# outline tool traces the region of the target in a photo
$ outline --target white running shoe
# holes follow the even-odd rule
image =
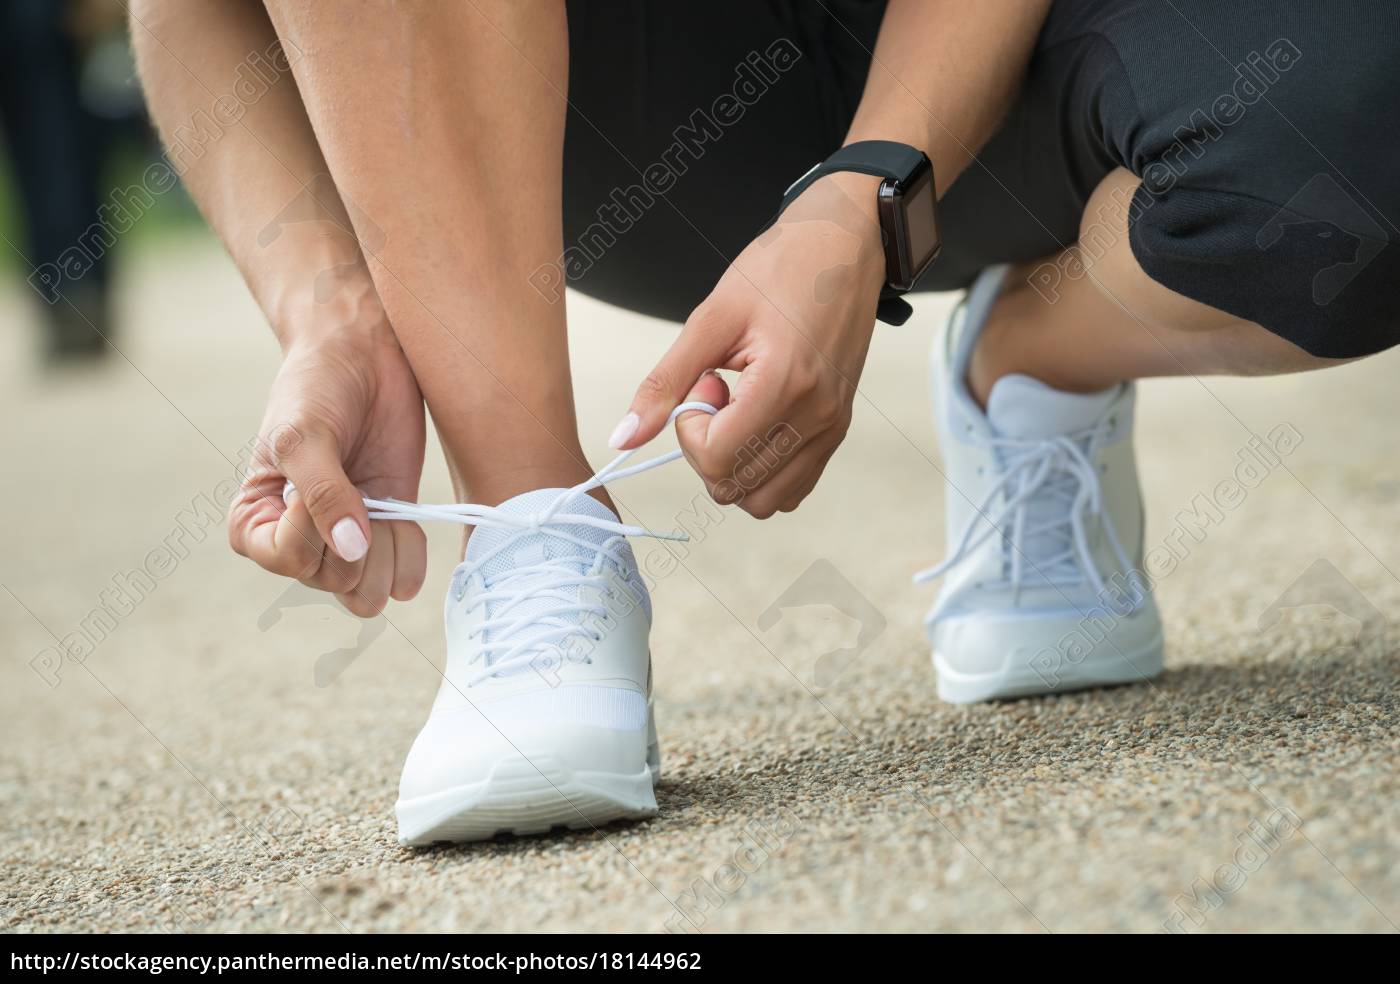
[[[494,507],[466,504],[436,505],[365,499],[372,519],[451,522],[475,526],[464,560],[455,570],[445,604],[447,661],[436,701],[404,764],[396,809],[401,844],[484,840],[502,832],[533,835],[556,827],[591,828],[616,820],[655,816],[660,757],[651,701],[650,601],[627,536],[685,540],[688,536],[627,525],[586,492],[679,459],[680,450],[623,468],[636,449],[622,453],[588,480],[570,489],[546,489],[523,494]],[[686,412],[717,413],[711,405],[688,401],[672,411],[671,420]]]
[[[404,764],[397,807],[401,844],[486,839],[499,832],[540,833],[555,827],[588,828],[623,818],[649,817],[658,811],[653,786],[659,774],[659,751],[650,700],[649,600],[629,544],[615,530],[619,519],[590,495],[572,494],[551,521],[534,527],[482,526],[470,538],[465,560],[454,573],[445,604],[447,663],[435,703]],[[550,488],[521,495],[496,508],[499,517],[537,517],[569,491]]]
[[[957,703],[1042,694],[1150,679],[1161,672],[1163,641],[1156,605],[1142,575],[1143,513],[1132,445],[1134,386],[1129,382],[1092,395],[1060,392],[1026,375],[1009,375],[994,384],[985,414],[971,397],[965,382],[972,351],[1006,276],[1006,267],[992,267],[979,276],[933,349],[932,390],[946,480],[946,534],[951,554],[939,565],[915,576],[919,583],[946,575],[939,598],[925,621],[942,699]]]

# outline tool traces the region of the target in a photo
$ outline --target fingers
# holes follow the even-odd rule
[[[285,502],[282,495],[285,479],[280,475],[269,475],[244,488],[230,509],[229,532],[230,544],[236,552],[251,559],[261,567],[275,574],[298,579],[313,576],[321,567],[324,544],[303,503],[294,495],[290,504]]]
[[[348,504],[340,487],[333,488],[335,495],[320,494],[321,522],[314,517],[312,498],[302,493],[304,489],[327,488],[327,481],[319,476],[325,473],[326,448],[313,448],[313,455],[301,455],[306,440],[298,447],[295,464],[290,454],[283,454],[275,466],[268,465],[249,480],[230,508],[229,537],[232,548],[270,572],[300,581],[314,588],[348,596],[359,590],[367,566],[368,545],[355,562],[345,560],[333,543],[327,545],[326,528],[334,532],[337,520],[328,519],[344,510],[365,513],[359,491],[345,479],[336,456],[332,456],[336,486],[342,483],[350,489]],[[381,592],[387,598],[395,572],[392,537],[386,529],[381,536],[386,540],[387,578]],[[300,474],[302,483],[291,489],[284,489],[291,473]],[[363,601],[346,606],[360,615],[372,606]],[[360,520],[352,514],[350,524],[359,530]],[[378,596],[381,586],[374,582],[371,594]],[[356,552],[342,543],[347,555]],[[384,602],[379,598],[376,611]]]
[[[789,464],[792,455],[781,449],[775,454],[771,446],[778,443],[792,443],[791,438],[810,437],[816,429],[803,423],[801,432],[790,422],[792,413],[803,409],[798,401],[804,397],[804,391],[794,389],[788,377],[793,374],[789,367],[775,366],[774,361],[760,359],[747,367],[740,379],[735,397],[731,405],[713,419],[708,434],[707,457],[701,455],[701,464],[710,471],[714,480],[747,467],[763,472],[758,483],[765,482]],[[755,487],[755,482],[744,483],[746,490]]]
[[[751,494],[772,481],[791,464],[797,451],[806,447],[804,436],[781,415],[788,411],[782,402],[779,383],[766,378],[766,367],[759,361],[748,366],[740,381],[738,394],[713,417],[697,413],[684,415],[676,424],[681,448],[717,503],[724,505],[744,502]],[[687,400],[703,398],[699,394],[708,390],[704,377]]]
[[[318,552],[312,561],[288,571],[284,568],[275,572],[298,579],[310,587],[335,593],[349,592],[360,582],[365,564],[364,558],[352,563],[344,560],[326,546],[319,533],[299,489],[288,492],[287,509],[277,527],[275,549],[279,557],[287,558],[300,553],[309,544],[315,543]]]
[[[426,539],[422,528],[415,523],[397,521],[386,523],[393,538],[395,561],[391,597],[399,601],[406,601],[414,598],[423,585],[426,575],[427,554]]]
[[[303,499],[294,489],[285,501],[280,494],[284,480],[278,475],[245,490],[245,502],[235,504],[229,537],[235,549],[269,571],[337,595],[348,610],[366,619],[380,614],[389,598],[408,600],[416,596],[426,577],[426,538],[418,524],[403,522],[375,522],[369,551],[358,563],[347,563],[326,548]]]
[[[246,489],[230,513],[230,542],[234,549],[270,572],[298,580],[312,587],[333,592],[351,591],[361,578],[364,562],[348,563],[327,549],[303,498],[293,489],[285,500],[281,492],[286,480],[279,475],[267,477]]]
[[[729,360],[731,346],[742,325],[718,306],[706,302],[696,309],[669,350],[638,388],[630,409],[614,430],[609,440],[609,446],[619,450],[635,448],[654,438],[663,428],[671,411],[683,400],[704,370],[726,367]]]
[[[229,508],[229,541],[234,550],[267,570],[336,595],[348,611],[365,618],[377,616],[391,597],[407,601],[418,594],[426,575],[426,539],[419,525],[406,522],[369,522],[361,491],[350,483],[340,462],[339,451],[333,439],[318,439],[310,428],[302,429],[297,444],[261,461]],[[372,492],[390,498],[414,498],[415,489],[409,486]]]
[[[678,416],[676,420],[676,432],[682,450],[693,449],[702,449],[706,446],[708,431],[714,417],[701,411],[689,411]],[[692,386],[681,402],[703,402],[722,410],[729,403],[729,389],[724,380],[712,370],[706,370]]]
[[[352,613],[363,618],[373,618],[381,613],[389,598],[395,575],[395,539],[389,531],[379,528],[380,536],[374,537],[363,563],[363,570],[358,581],[351,590],[337,594],[337,598]],[[375,527],[382,527],[386,523],[375,523]]]
[[[738,506],[757,519],[768,519],[776,512],[792,512],[815,487],[839,442],[834,442],[821,446],[809,446],[792,456],[791,464],[779,474],[752,490],[745,492],[738,501]]]
[[[295,485],[297,499],[303,502],[321,539],[341,559],[352,564],[361,561],[370,549],[370,525],[361,494],[346,476],[342,467],[340,451],[334,438],[325,432],[305,431],[302,440],[279,460],[279,468]]]

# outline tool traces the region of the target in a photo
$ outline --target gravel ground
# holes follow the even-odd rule
[[[764,523],[723,511],[674,564],[649,540],[638,547],[656,583],[653,642],[665,771],[657,820],[595,832],[417,851],[398,847],[391,813],[400,763],[438,685],[440,591],[453,564],[454,530],[431,529],[431,587],[366,628],[230,554],[220,520],[201,528],[190,507],[214,495],[253,433],[277,354],[233,269],[206,239],[194,238],[129,262],[120,299],[125,355],[100,371],[41,376],[33,369],[31,300],[16,286],[0,295],[0,394],[8,545],[0,560],[3,699],[4,922],[11,931],[666,931],[688,919],[703,931],[1394,930],[1400,921],[1400,699],[1397,695],[1400,534],[1392,508],[1400,487],[1398,356],[1293,379],[1155,381],[1142,386],[1139,443],[1152,541],[1177,556],[1158,588],[1169,637],[1168,672],[1155,684],[962,709],[938,703],[919,623],[933,589],[912,587],[908,575],[942,556],[941,488],[922,370],[929,338],[952,299],[926,298],[909,326],[879,329],[850,438],[803,511]],[[637,380],[673,336],[673,328],[574,298],[571,308],[581,423],[595,455]],[[185,522],[171,571],[107,629],[83,664],[44,665],[52,637],[79,631],[110,588]],[[1249,436],[1288,423],[1303,441],[1236,503],[1193,531],[1178,516],[1234,474]],[[678,464],[616,486],[623,508],[660,528],[692,508],[699,482]],[[449,496],[444,468],[430,462],[424,498]],[[776,606],[790,587],[813,586],[800,606]],[[349,661],[317,658],[341,647],[357,652]]]

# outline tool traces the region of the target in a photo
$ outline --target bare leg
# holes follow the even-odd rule
[[[294,82],[285,73],[244,101],[236,118],[209,141],[196,130],[220,97],[228,102],[243,78],[265,84],[278,40],[264,11],[254,4],[201,0],[132,0],[131,35],[150,109],[163,137],[171,163],[227,247],[284,346],[287,322],[334,316],[338,330],[359,316],[361,306],[374,306],[369,276],[351,277],[364,269],[355,239],[341,231],[349,225],[334,187],[316,185],[317,203],[325,213],[322,222],[288,222],[275,228],[276,236],[265,235],[274,218],[326,172],[326,165],[301,105]],[[342,269],[342,288],[329,297],[315,298],[313,283],[319,270]]]
[[[286,64],[297,52],[282,50],[266,13],[258,3],[217,0],[131,0],[131,35],[149,107],[163,137],[169,160],[232,255],[281,344],[284,358],[268,398],[256,457],[230,511],[228,530],[232,548],[273,572],[336,593],[350,610],[367,618],[380,612],[389,596],[411,598],[423,583],[427,547],[421,529],[411,523],[370,522],[360,495],[416,499],[425,441],[422,398],[384,311]],[[283,501],[286,480],[293,479],[302,494]]]
[[[1137,263],[1128,241],[1126,205],[1139,179],[1121,168],[1108,176],[1095,191],[1085,211],[1080,240],[1088,243],[1092,229],[1097,258],[1079,257],[1080,246],[1070,247],[1072,256],[1057,258],[1066,269],[1084,270],[1086,275],[1060,278],[1053,295],[1033,286],[1036,262],[1012,272],[1008,288],[995,305],[971,365],[970,382],[975,397],[984,404],[996,379],[1013,372],[1031,375],[1060,390],[1084,392],[1097,391],[1124,380],[1155,376],[1228,374],[1267,375],[1324,367],[1346,361],[1316,358],[1264,328],[1175,293],[1150,279]]]
[[[558,258],[562,248],[562,152],[567,81],[567,29],[564,5],[556,0],[477,0],[462,4],[423,2],[361,4],[351,18],[335,5],[269,0],[267,6],[280,35],[295,44],[302,56],[294,65],[298,86],[332,174],[348,203],[384,306],[414,371],[441,437],[459,497],[490,505],[528,490],[576,484],[591,474],[577,436],[568,359],[564,309],[528,287],[529,272]]]

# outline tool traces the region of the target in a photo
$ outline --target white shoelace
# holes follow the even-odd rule
[[[934,580],[969,558],[992,536],[1002,535],[1005,577],[987,584],[1018,590],[1024,581],[1028,561],[1038,576],[1036,584],[1076,588],[1087,580],[1106,605],[1108,591],[1089,542],[1088,519],[1098,518],[1124,573],[1133,568],[1123,548],[1109,511],[1105,509],[1099,473],[1090,458],[1105,435],[1106,420],[1093,428],[1045,439],[988,438],[986,443],[1001,455],[1004,471],[998,480],[988,491],[967,524],[954,550],[939,564],[913,576],[916,584]],[[1028,507],[1037,496],[1057,501],[1055,520],[1028,521]],[[1061,548],[1028,554],[1027,545],[1032,537],[1059,541]],[[996,514],[988,513],[1000,495],[1008,498]],[[1128,610],[1136,609],[1141,599],[1132,591]],[[928,616],[934,622],[942,613],[942,604]]]
[[[640,449],[626,450],[584,482],[564,491],[539,513],[519,514],[477,504],[427,504],[364,498],[371,519],[410,521],[439,521],[514,531],[472,562],[463,562],[454,572],[453,589],[460,601],[468,578],[523,537],[541,534],[576,545],[578,554],[523,564],[494,578],[490,588],[474,596],[473,605],[492,603],[491,616],[478,624],[471,633],[484,639],[476,651],[483,668],[465,683],[469,685],[531,665],[544,647],[557,648],[562,657],[587,662],[592,657],[564,651],[571,640],[600,642],[601,634],[584,622],[587,615],[606,617],[607,607],[583,601],[581,587],[590,586],[606,591],[607,585],[602,576],[579,572],[592,568],[600,554],[615,565],[621,565],[624,537],[645,537],[677,541],[690,539],[684,531],[662,532],[589,515],[562,511],[571,500],[611,481],[630,477],[678,460],[683,454],[678,449],[623,469],[622,465]],[[601,546],[569,532],[568,526],[583,526],[614,534]],[[682,413],[695,411],[716,415],[716,407],[700,402],[686,402],[675,408],[668,417],[668,425]],[[558,602],[547,609],[534,604],[544,600]]]

